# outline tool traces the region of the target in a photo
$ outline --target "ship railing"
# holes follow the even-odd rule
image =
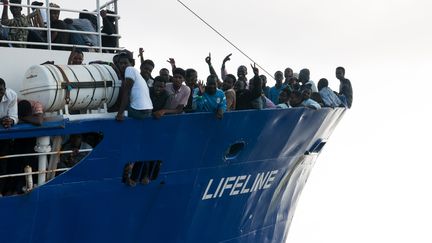
[[[42,152],[32,153],[14,154],[10,155],[0,156],[0,160],[5,159],[15,158],[34,157],[39,157],[39,167],[45,167],[45,169],[40,169],[36,171],[27,170],[27,168],[23,169],[26,171],[23,173],[19,173],[0,175],[0,179],[7,178],[19,177],[26,176],[26,191],[29,191],[33,189],[33,182],[32,175],[38,175],[38,181],[37,185],[39,186],[44,185],[46,181],[47,175],[51,174],[50,178],[54,177],[56,172],[62,172],[70,170],[72,167],[52,169],[47,169],[46,163],[41,163],[41,159],[46,162],[46,155],[59,155],[64,154],[79,153],[90,152],[94,149],[82,149],[78,150],[70,150],[60,151]]]
[[[50,51],[53,46],[58,47],[74,47],[92,49],[97,49],[99,53],[105,50],[122,50],[125,48],[118,47],[118,41],[122,36],[118,34],[113,34],[109,35],[102,32],[101,18],[100,11],[101,9],[110,7],[112,5],[114,6],[114,10],[115,14],[107,14],[107,15],[115,18],[116,33],[119,33],[118,22],[121,16],[116,13],[118,13],[117,0],[113,0],[106,3],[100,6],[100,0],[96,0],[97,5],[97,9],[93,12],[77,10],[62,8],[54,8],[49,6],[50,0],[45,0],[46,6],[40,6],[30,5],[30,0],[27,0],[28,4],[19,4],[9,3],[8,6],[15,6],[24,7],[28,8],[28,13],[31,13],[30,10],[31,9],[45,10],[47,19],[46,27],[25,27],[5,26],[1,24],[2,28],[13,29],[23,29],[41,31],[47,31],[46,42],[34,42],[22,41],[0,40],[0,43],[11,44],[19,44],[39,46],[47,46]],[[81,13],[94,14],[97,18],[97,32],[82,31],[65,29],[56,29],[50,27],[50,10],[57,10],[66,12]],[[78,34],[97,35],[99,44],[98,46],[79,45],[73,44],[67,44],[51,43],[51,31],[57,32],[74,33]],[[102,47],[102,36],[108,36],[117,38],[117,47]],[[3,5],[3,2],[0,2],[0,5]]]
[[[0,160],[3,159],[16,158],[25,157],[29,157],[42,155],[46,155],[63,154],[70,154],[74,152],[79,152],[77,153],[84,152],[90,152],[94,149],[80,149],[82,150],[75,151],[71,150],[61,151],[45,152],[41,153],[32,153],[18,154],[14,154],[10,155],[0,156]],[[0,176],[0,178],[3,178],[3,176]]]
[[[9,174],[5,175],[1,175],[0,178],[0,179],[5,178],[19,177],[24,176],[35,175],[48,173],[57,172],[63,172],[68,170],[71,168],[60,168],[62,169],[58,169],[50,170],[40,171],[24,173]]]

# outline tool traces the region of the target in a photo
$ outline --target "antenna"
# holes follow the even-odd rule
[[[274,79],[275,79],[273,75],[271,74],[265,69],[260,65],[257,63],[243,51],[238,47],[234,44],[217,30],[212,26],[205,20],[202,18],[185,4],[180,0],[177,0],[178,2],[194,15],[205,24],[221,37],[226,41],[232,46],[236,49],[243,55],[247,58],[252,62],[254,63],[267,74]]]

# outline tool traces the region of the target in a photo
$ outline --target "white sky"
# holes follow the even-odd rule
[[[432,160],[428,155],[430,140],[432,136],[429,93],[432,81],[430,73],[432,50],[432,0],[216,0],[184,0],[186,4],[224,34],[271,73],[289,66],[297,72],[304,67],[311,69],[311,79],[317,81],[323,77],[329,78],[331,88],[338,89],[338,83],[334,76],[335,67],[341,65],[346,68],[346,77],[351,80],[354,90],[354,102],[352,110],[348,111],[318,160],[299,202],[287,242],[345,242],[432,242],[431,225],[432,213],[431,178]],[[167,58],[174,57],[180,67],[198,69],[200,79],[205,79],[208,73],[204,59],[208,52],[212,53],[214,66],[218,67],[226,54],[233,53],[232,60],[226,67],[233,73],[241,63],[249,66],[250,62],[193,16],[174,0],[159,0],[127,1],[119,2],[121,19],[120,28],[122,36],[121,45],[136,52],[141,45],[145,50],[145,57],[154,60],[156,64],[155,73],[162,67],[168,67]],[[65,1],[57,1],[62,7],[95,9],[91,1],[85,0]]]

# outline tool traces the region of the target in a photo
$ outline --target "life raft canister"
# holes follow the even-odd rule
[[[20,92],[23,99],[39,101],[43,105],[46,112],[53,112],[63,109],[67,103],[70,110],[82,110],[102,108],[105,102],[109,108],[116,103],[121,83],[117,76],[116,72],[108,65],[94,64],[90,65],[36,65],[29,68],[25,74],[22,84],[23,86]]]

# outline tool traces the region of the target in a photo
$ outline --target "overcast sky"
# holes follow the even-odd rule
[[[331,88],[338,90],[338,83],[334,76],[334,68],[340,65],[346,67],[346,77],[351,80],[354,90],[354,102],[322,153],[301,196],[287,242],[351,242],[432,242],[431,226],[432,212],[431,188],[432,184],[432,159],[428,156],[432,125],[429,94],[431,87],[432,25],[432,0],[354,0],[187,0],[183,1],[271,73],[291,66],[296,72],[305,67],[311,69],[311,78],[316,81],[324,77],[329,79]],[[154,60],[156,64],[155,73],[161,68],[168,67],[167,58],[172,57],[176,59],[178,66],[186,68],[192,67],[199,71],[199,79],[205,79],[208,73],[204,58],[211,51],[214,65],[218,68],[225,54],[233,53],[232,60],[227,66],[229,72],[234,72],[240,63],[249,66],[249,61],[174,0],[152,0],[132,1],[120,1],[120,19],[121,45],[136,52],[140,46],[145,49],[145,57]],[[94,5],[87,0],[58,1],[62,7],[95,9]]]

